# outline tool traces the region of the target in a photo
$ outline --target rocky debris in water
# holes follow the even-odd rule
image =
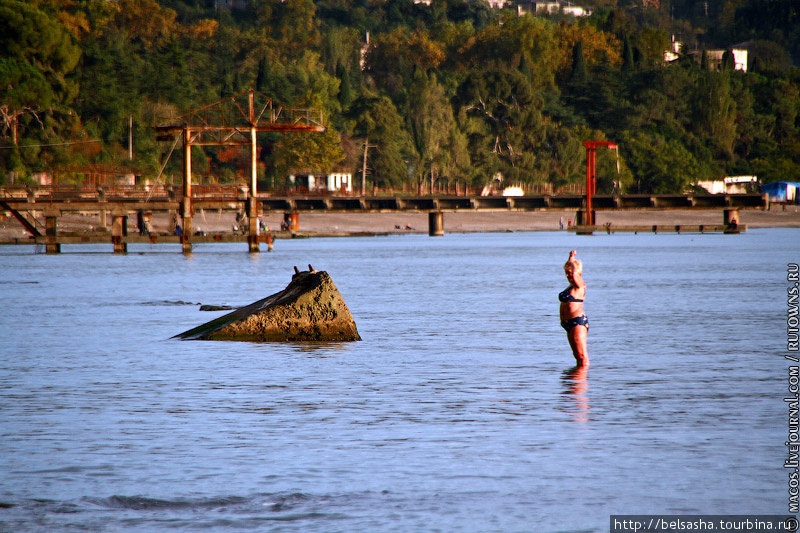
[[[218,305],[204,304],[200,306],[199,311],[214,311],[231,310],[236,308],[226,305]]]
[[[361,339],[352,316],[341,295],[327,272],[314,270],[309,264],[309,271],[300,271],[295,266],[295,273],[289,285],[282,291],[175,336],[182,339],[261,341],[356,341]]]

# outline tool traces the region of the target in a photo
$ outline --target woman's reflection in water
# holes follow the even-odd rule
[[[584,365],[579,365],[563,372],[562,378],[565,388],[564,394],[572,396],[575,403],[575,407],[573,411],[573,418],[576,422],[585,423],[588,421],[589,410],[588,385],[587,375],[588,371],[588,366]]]

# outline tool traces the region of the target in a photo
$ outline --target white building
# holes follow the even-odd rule
[[[706,54],[710,70],[721,70],[723,57],[727,50],[707,50]],[[734,57],[734,70],[747,71],[748,50],[743,49],[731,49]]]
[[[748,50],[744,48],[731,48],[734,59],[734,70],[747,71],[748,54]],[[723,57],[727,50],[722,49],[716,50],[707,50],[706,53],[709,69],[714,70],[721,70],[722,62]],[[665,62],[671,62],[679,59],[683,43],[676,40],[672,37],[671,49],[664,52],[664,58]],[[694,56],[696,61],[701,62],[702,52],[693,51],[689,53]]]
[[[289,181],[294,188],[298,189],[306,189],[310,192],[331,192],[352,193],[352,174],[348,173],[330,173],[326,174],[298,174],[289,176]]]
[[[665,62],[671,62],[679,59],[682,45],[681,41],[676,41],[673,35],[671,45],[671,49],[664,52],[664,58]]]
[[[748,192],[748,184],[752,184],[751,189],[757,182],[757,176],[729,176],[722,180],[704,181],[698,181],[697,185],[701,187],[711,194],[739,194]]]
[[[578,17],[587,16],[592,13],[582,7],[573,5],[571,2],[559,1],[532,1],[528,0],[517,3],[517,8],[518,16],[522,16],[529,13],[536,15],[547,14],[551,15],[561,13]]]
[[[511,3],[510,2],[509,0],[486,0],[490,7],[497,9],[502,9]]]

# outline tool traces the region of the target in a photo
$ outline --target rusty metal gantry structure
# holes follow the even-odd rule
[[[191,146],[251,146],[251,177],[246,212],[248,219],[248,243],[250,252],[259,252],[258,225],[257,177],[257,132],[288,132],[317,133],[326,131],[321,110],[291,108],[276,103],[268,96],[252,89],[187,112],[175,119],[172,123],[155,126],[159,140],[183,140],[183,196],[181,200],[182,233],[181,240],[184,253],[191,252],[192,218],[192,191]]]
[[[592,205],[592,197],[596,192],[596,149],[599,147],[606,147],[613,150],[617,150],[618,146],[615,142],[603,141],[584,141],[583,143],[586,149],[587,155],[586,190],[586,208],[583,214],[583,220],[579,220],[579,224],[590,226],[595,225],[595,214]]]

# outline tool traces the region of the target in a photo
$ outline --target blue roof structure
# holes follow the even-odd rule
[[[797,203],[800,198],[799,190],[800,192],[800,182],[772,182],[761,185],[761,192],[769,195],[769,202],[778,202]]]

